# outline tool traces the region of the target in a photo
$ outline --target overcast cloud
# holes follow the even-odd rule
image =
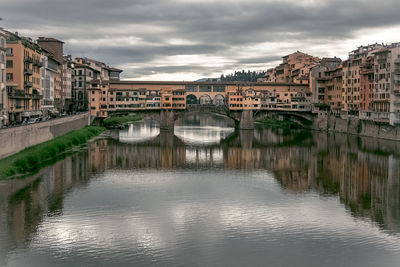
[[[358,46],[378,42],[400,42],[400,1],[396,0],[307,0],[303,1],[283,0],[248,0],[244,1],[222,0],[215,1],[207,0],[88,0],[0,0],[0,26],[11,31],[18,31],[21,35],[35,37],[43,36],[57,38],[65,42],[65,52],[75,57],[90,57],[123,69],[123,79],[160,80],[191,80],[206,77],[217,77],[222,73],[227,74],[235,70],[247,69],[256,70],[265,70],[278,64],[282,56],[298,50],[320,57],[335,56],[345,58],[348,52]]]

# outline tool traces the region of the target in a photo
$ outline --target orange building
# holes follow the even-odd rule
[[[283,57],[283,62],[275,70],[275,76],[274,80],[279,83],[288,83],[305,84],[309,84],[309,76],[311,68],[315,65],[320,61],[318,57],[314,57],[299,51],[296,52]]]
[[[143,110],[165,109],[184,110],[191,105],[202,105],[225,106],[232,110],[253,110],[257,109],[274,110],[311,111],[311,93],[308,85],[290,84],[264,83],[206,82],[181,82],[133,81],[103,81],[95,80],[90,83],[89,96],[89,103],[91,116],[98,117],[108,117],[110,113]]]
[[[41,71],[42,67],[41,56],[41,51],[40,47],[29,39],[22,37],[20,37],[16,34],[8,32],[7,44],[6,83],[8,94],[8,110],[10,122],[23,120],[41,115],[41,100],[42,96],[41,91]]]

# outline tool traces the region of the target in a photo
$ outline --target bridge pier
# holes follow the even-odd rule
[[[160,121],[159,119],[161,129],[173,129],[174,127],[175,120],[174,119],[174,111],[172,110],[161,110],[160,113]]]
[[[241,114],[241,117],[239,125],[239,129],[244,130],[252,130],[254,129],[254,125],[253,112],[252,110],[243,110]]]

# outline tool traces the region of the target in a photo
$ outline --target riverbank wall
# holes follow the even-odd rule
[[[23,126],[9,128],[0,130],[0,159],[11,155],[31,146],[36,145],[67,133],[71,131],[80,129],[90,124],[90,117],[89,113],[83,113],[77,115],[65,117]]]
[[[389,140],[400,141],[400,126],[392,126],[371,121],[363,120],[356,118],[349,117],[345,119],[331,115],[319,115],[313,122],[312,127],[313,130],[351,134],[356,135],[368,137],[379,138]]]

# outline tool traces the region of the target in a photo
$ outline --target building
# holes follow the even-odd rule
[[[48,53],[42,53],[42,60],[43,64],[42,75],[42,92],[43,96],[42,103],[42,107],[43,115],[48,116],[54,114],[58,114],[58,111],[55,106],[55,77],[58,71],[58,62],[53,59]]]
[[[277,67],[275,74],[277,83],[288,83],[305,84],[309,84],[309,75],[311,68],[315,65],[320,61],[318,57],[314,57],[299,51],[296,52],[283,57],[283,62]]]
[[[29,38],[21,37],[16,33],[7,32],[6,65],[6,85],[8,96],[8,117],[10,122],[19,122],[34,117],[38,117],[42,115],[41,108],[42,97],[41,88],[42,88],[41,81],[42,68],[43,64],[41,60],[41,55],[42,51],[40,47]]]
[[[6,88],[6,33],[2,30],[4,29],[0,28],[0,128],[4,125],[8,125],[8,100]]]
[[[120,76],[121,70],[107,66],[106,64],[92,59],[86,58],[76,58],[74,64],[75,73],[74,74],[74,86],[72,95],[73,99],[73,105],[75,110],[83,111],[88,109],[89,98],[88,97],[88,90],[90,82],[94,80],[102,82],[103,81],[110,81],[108,80],[118,81]]]
[[[376,112],[378,117],[374,119],[376,120],[388,122],[392,125],[400,123],[400,43],[393,43],[395,44],[388,45],[383,48],[373,52],[374,56],[374,70],[375,76],[374,87],[372,95],[371,111]]]
[[[91,116],[98,117],[107,117],[112,113],[130,112],[140,110],[160,110],[164,109],[183,110],[187,109],[191,105],[202,105],[225,106],[232,110],[282,110],[304,112],[311,112],[311,93],[308,85],[293,84],[261,83],[211,82],[176,82],[138,81],[109,81],[91,80],[89,91],[89,103]]]
[[[341,67],[341,59],[335,57],[333,58],[323,58],[319,63],[312,67],[309,74],[310,78],[310,89],[312,93],[312,99],[313,107],[319,107],[322,105],[329,105],[328,96],[328,88],[329,84],[335,82],[331,79],[333,78],[333,74],[337,75],[341,70],[339,70]],[[340,102],[342,97],[341,95],[342,87],[340,84]],[[332,93],[330,91],[330,96]],[[337,73],[330,73],[335,72]]]
[[[74,67],[74,63],[72,59],[71,55],[67,55],[63,57],[62,74],[62,98],[64,102],[63,104],[64,108],[65,111],[70,112],[73,110],[73,103],[72,98],[73,84],[75,72]]]
[[[54,106],[59,112],[64,110],[65,102],[63,98],[64,93],[63,92],[64,89],[62,81],[63,80],[62,75],[64,59],[63,56],[63,46],[64,42],[53,38],[39,37],[37,43],[43,50],[47,51],[48,55],[57,63],[57,71],[54,75]]]

